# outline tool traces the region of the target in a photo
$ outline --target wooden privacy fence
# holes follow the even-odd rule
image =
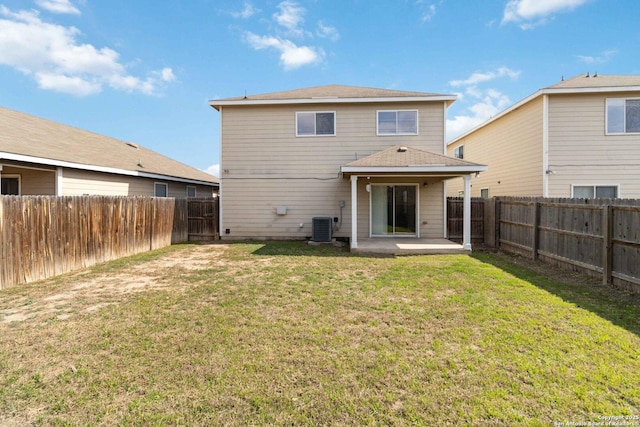
[[[568,267],[602,277],[603,283],[616,285],[640,293],[640,200],[602,199],[564,199],[500,197],[484,200],[484,208],[477,211],[484,213],[484,244]]]
[[[218,222],[219,202],[219,198],[205,198],[203,199],[195,198],[193,199],[188,199],[187,213],[188,227],[188,240],[205,241],[215,240],[219,238]]]
[[[462,241],[463,237],[463,221],[464,199],[459,197],[455,198],[447,198],[447,235],[450,240],[458,241]],[[472,243],[484,243],[484,217],[485,199],[481,198],[471,198],[471,239]]]
[[[173,231],[176,200],[171,198],[82,196],[77,197],[28,196],[0,196],[0,224],[1,254],[0,289],[22,283],[26,283],[122,257],[171,245],[174,236],[179,241],[180,234]]]

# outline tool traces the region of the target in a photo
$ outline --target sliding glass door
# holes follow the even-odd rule
[[[371,232],[372,236],[416,236],[417,189],[417,185],[381,185],[371,184]]]

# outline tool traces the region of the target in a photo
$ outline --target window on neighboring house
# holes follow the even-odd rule
[[[20,175],[0,175],[0,183],[1,189],[0,194],[5,195],[21,195],[20,188]]]
[[[418,135],[418,110],[399,110],[397,111],[377,111],[377,135]]]
[[[458,191],[458,197],[464,197],[464,191]]]
[[[618,198],[618,185],[574,185],[572,188],[572,197],[577,198]]]
[[[464,145],[460,145],[454,149],[454,157],[460,159],[464,159]]]
[[[481,189],[480,194],[481,198],[489,198],[489,189],[487,188],[483,188],[485,189]]]
[[[168,184],[164,183],[154,183],[154,196],[157,197],[168,197]]]
[[[335,135],[335,112],[296,112],[296,136],[320,136]]]
[[[606,134],[640,133],[640,99],[611,98],[606,100]]]
[[[187,197],[191,198],[195,198],[196,196],[196,187],[194,186],[188,186],[187,185],[186,190]]]

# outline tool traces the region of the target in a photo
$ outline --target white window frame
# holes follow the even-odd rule
[[[21,176],[20,174],[1,174],[0,176],[0,180],[8,178],[11,179],[17,178],[18,182],[18,195],[22,195],[22,191]]]
[[[197,196],[197,187],[192,185],[187,185],[186,188],[186,196],[189,198],[196,198]],[[189,192],[190,189],[193,189],[193,195],[190,195]]]
[[[490,189],[488,188],[481,188],[480,193],[480,197],[483,198],[490,198]],[[482,193],[486,191],[486,196]]]
[[[464,159],[464,144],[462,144],[454,148],[454,157],[460,159]],[[462,156],[460,156],[460,150],[462,150]]]
[[[154,197],[169,197],[169,188],[167,183],[158,182],[154,182]],[[160,186],[164,186],[165,190],[165,196],[159,196],[156,194],[158,194],[157,190]]]
[[[618,184],[605,184],[599,183],[601,184],[571,184],[571,198],[575,198],[574,193],[574,188],[577,187],[592,187],[593,189],[594,199],[596,196],[596,188],[599,187],[615,187],[616,189],[616,197],[614,198],[621,198],[620,191],[620,185]]]
[[[336,119],[337,116],[336,111],[297,111],[296,114],[296,118],[295,129],[296,137],[323,137],[336,136],[337,132],[337,128]],[[328,113],[333,114],[333,134],[317,134],[317,114],[326,114]],[[314,134],[300,134],[298,125],[299,119],[300,114],[314,114]]]
[[[627,132],[626,129],[627,124],[626,117],[626,102],[631,100],[632,101],[640,101],[640,98],[606,98],[605,103],[605,135],[636,135],[640,134],[640,132]],[[624,101],[624,107],[623,124],[623,132],[609,132],[609,106],[612,101]]]
[[[376,132],[377,136],[387,136],[410,135],[419,135],[419,110],[416,109],[412,110],[376,110]],[[416,128],[415,132],[398,132],[398,124],[397,113],[400,112],[415,112],[415,116],[416,120],[415,124]],[[380,133],[380,113],[396,113],[396,127],[395,132],[388,132]]]

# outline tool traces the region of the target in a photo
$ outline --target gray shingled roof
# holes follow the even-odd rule
[[[580,89],[612,87],[627,87],[640,86],[640,75],[593,75],[581,74],[547,87],[546,89]]]
[[[377,99],[384,98],[414,98],[437,97],[455,97],[451,95],[384,89],[331,84],[333,85],[328,85],[298,89],[279,92],[270,93],[228,98],[210,101],[210,104],[215,107],[218,102],[229,102],[236,101],[240,102],[261,101],[314,100],[326,98],[327,100],[336,99],[362,99],[373,98]]]
[[[207,173],[140,146],[59,123],[0,107],[0,152],[15,154],[83,165],[103,167],[150,174],[156,174],[208,183],[219,183],[218,179]]]
[[[427,166],[464,167],[482,167],[485,165],[481,165],[460,159],[438,154],[431,152],[401,145],[397,145],[368,156],[346,164],[347,167],[394,167]]]

